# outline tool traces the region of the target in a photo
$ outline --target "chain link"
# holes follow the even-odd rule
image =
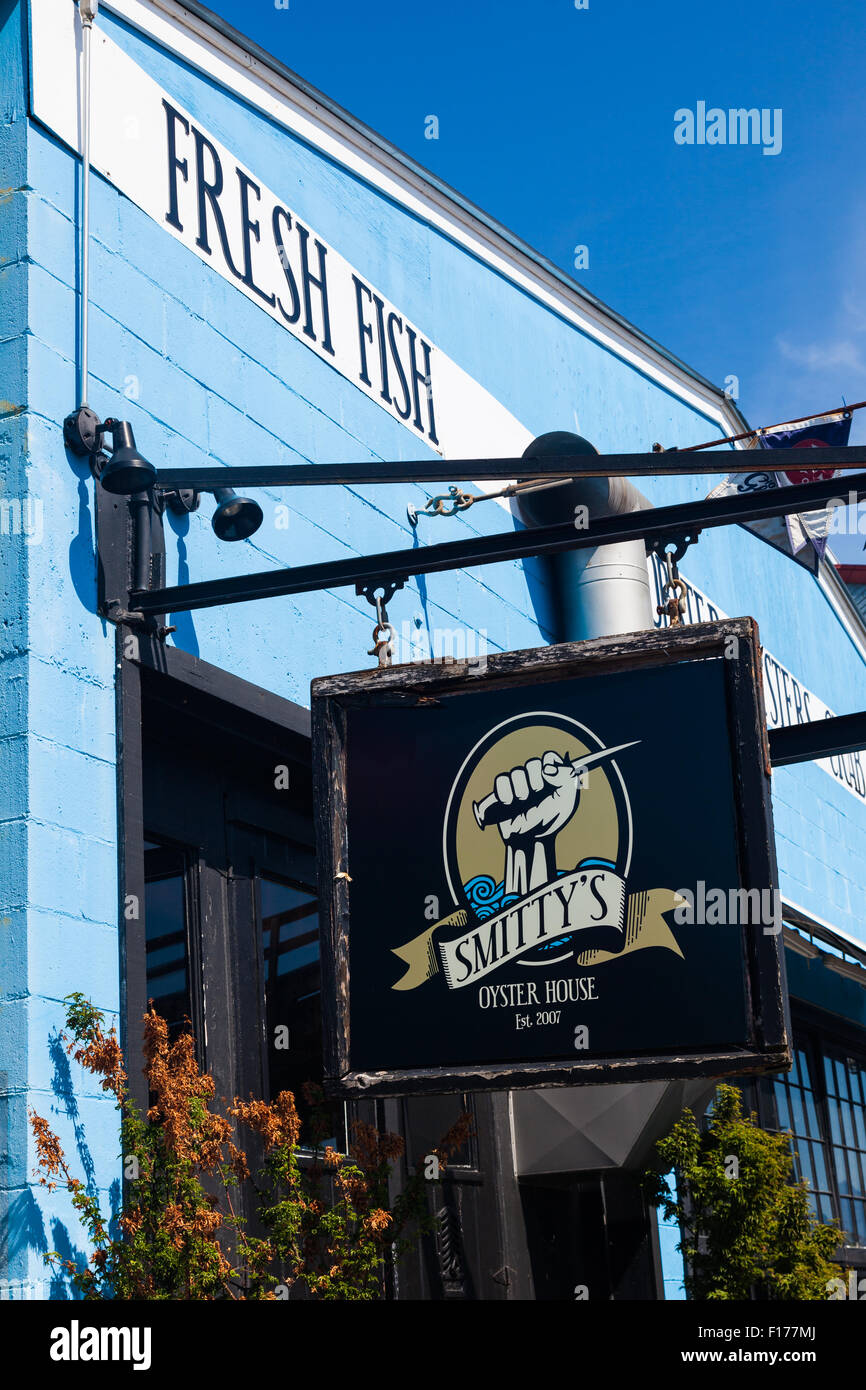
[[[395,630],[388,619],[383,595],[376,594],[374,600],[376,610],[377,620],[373,630],[373,647],[368,650],[368,654],[377,657],[379,668],[386,668],[392,666],[392,644],[395,634]]]
[[[662,593],[670,595],[665,602],[657,606],[657,615],[662,616],[667,615],[671,626],[682,625],[682,618],[686,611],[686,596],[688,591],[686,582],[680,577],[676,559],[672,552],[666,552],[660,557],[666,568],[668,576],[662,587]]]

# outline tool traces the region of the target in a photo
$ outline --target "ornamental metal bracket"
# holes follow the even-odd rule
[[[701,534],[700,527],[692,531],[647,538],[646,543],[647,554],[655,553],[663,562],[666,555],[670,554],[674,564],[678,564],[690,546],[697,543]]]
[[[359,582],[355,585],[356,595],[364,597],[375,609],[380,605],[385,608],[398,590],[404,587],[408,579],[408,575],[402,578],[392,578],[385,580],[378,580]],[[377,600],[376,591],[382,589],[381,597]]]

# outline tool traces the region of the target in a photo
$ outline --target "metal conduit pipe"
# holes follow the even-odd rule
[[[98,0],[80,0],[79,11],[82,28],[82,152],[81,228],[79,254],[80,300],[79,305],[79,393],[81,406],[87,406],[89,385],[89,270],[90,248],[90,185],[92,110],[91,77],[92,55],[92,26],[98,12]]]
[[[652,628],[654,616],[644,542],[637,540],[606,545],[591,549],[563,553],[550,561],[556,590],[558,640],[574,641]],[[575,454],[576,476],[562,485],[531,491],[518,496],[520,518],[530,527],[560,523],[573,516],[577,526],[583,526],[603,515],[621,515],[652,507],[651,503],[627,478],[579,477],[580,458],[599,454],[592,444],[577,434],[557,430],[536,438],[522,456],[526,460]]]

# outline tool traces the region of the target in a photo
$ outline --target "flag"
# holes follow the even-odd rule
[[[851,412],[844,411],[799,423],[796,428],[780,428],[760,434],[762,448],[817,449],[830,446],[847,447],[851,423]],[[819,510],[785,518],[795,549],[800,550],[810,539],[819,557],[824,555],[830,515],[826,507]],[[787,486],[828,479],[838,475],[841,469],[801,466],[792,467],[776,475],[780,485]]]
[[[759,434],[760,445],[764,448],[778,448],[811,449],[825,447],[847,447],[851,422],[851,412],[845,411],[829,416],[817,417],[794,428],[780,427]],[[839,470],[800,466],[785,470],[782,476],[791,484],[817,481],[834,476]]]
[[[764,519],[744,524],[745,528],[815,574],[825,550],[829,515],[826,508],[811,512]],[[809,449],[847,445],[851,420],[851,412],[843,411],[791,425],[781,425],[769,431],[760,431],[748,447],[752,449],[764,448]],[[754,473],[730,475],[708,494],[709,498],[775,489],[833,477],[841,470],[830,468],[806,467],[804,458],[801,465],[776,472],[762,471],[757,462]]]

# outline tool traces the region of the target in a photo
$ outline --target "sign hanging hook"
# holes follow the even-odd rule
[[[700,530],[696,529],[693,533],[684,534],[657,539],[647,545],[648,553],[655,552],[666,571],[667,576],[662,587],[662,596],[668,595],[664,603],[657,605],[656,611],[659,616],[668,616],[670,626],[680,626],[686,610],[687,584],[679,575],[678,562],[684,555],[689,546],[698,540]]]
[[[386,606],[398,588],[403,588],[404,580],[390,582],[374,582],[366,584],[356,584],[356,593],[366,598],[376,611],[376,623],[373,630],[373,645],[368,654],[377,657],[379,668],[389,668],[392,664],[392,647],[395,631],[388,618]]]

